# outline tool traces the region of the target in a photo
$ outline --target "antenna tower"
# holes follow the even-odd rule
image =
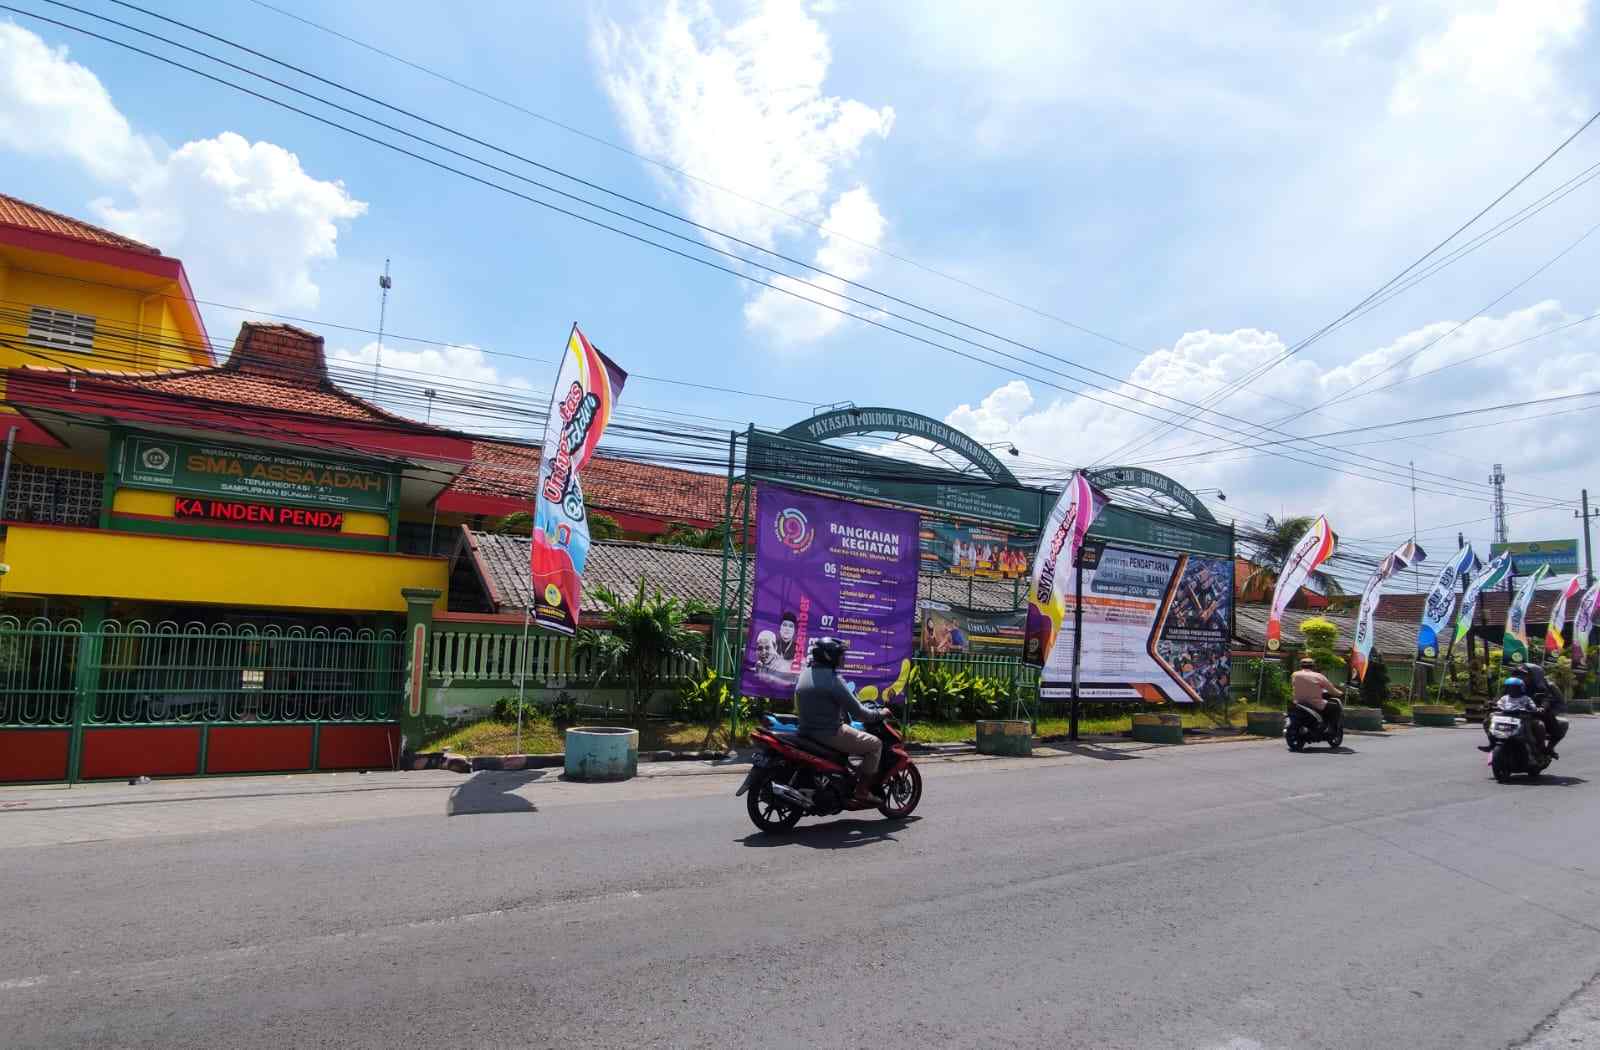
[[[1506,478],[1502,465],[1497,463],[1493,467],[1493,471],[1488,480],[1493,488],[1494,543],[1508,543],[1507,515],[1504,494],[1504,485]]]

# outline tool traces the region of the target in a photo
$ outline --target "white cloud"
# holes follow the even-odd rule
[[[134,131],[93,72],[69,59],[65,48],[51,49],[38,36],[12,23],[0,24],[0,146],[29,156],[70,160],[114,192],[90,204],[97,221],[182,259],[199,295],[262,310],[307,310],[318,305],[317,267],[336,259],[339,227],[365,213],[367,204],[352,198],[341,182],[320,180],[305,172],[295,154],[269,142],[250,142],[233,131],[188,143],[174,151]]]
[[[849,288],[845,281],[859,281],[871,270],[871,247],[880,244],[887,224],[868,190],[862,185],[840,195],[829,210],[814,261],[815,266],[831,276],[809,275],[809,285],[783,278],[773,278],[772,283],[819,302],[824,302],[859,313],[863,308],[837,298],[843,293],[860,299],[861,291]],[[778,346],[812,343],[833,331],[845,320],[843,315],[775,290],[763,289],[746,303],[745,318],[752,328],[767,333]]]
[[[1458,13],[1440,33],[1422,39],[1396,82],[1389,102],[1392,113],[1411,114],[1433,102],[1461,107],[1464,92],[1479,98],[1528,105],[1563,96],[1552,60],[1577,41],[1586,21],[1587,0],[1499,0],[1491,9]]]
[[[0,146],[33,158],[70,157],[99,179],[116,179],[153,168],[159,145],[135,133],[94,73],[69,59],[65,48],[51,49],[40,37],[11,22],[0,23]]]
[[[521,397],[513,392],[533,389],[525,378],[504,375],[484,350],[472,344],[433,346],[384,342],[377,396],[373,398],[373,364],[378,361],[378,343],[373,340],[359,347],[335,347],[328,351],[330,372],[340,385],[398,414],[466,431],[526,437],[543,430],[515,417],[516,410],[545,407],[538,400]],[[485,406],[485,399],[510,401],[504,413]],[[436,390],[430,416],[426,389]]]
[[[1483,479],[1491,462],[1506,463],[1514,508],[1535,503],[1526,493],[1573,496],[1584,483],[1588,441],[1600,402],[1577,401],[1326,439],[1344,455],[1320,449],[1322,456],[1357,463],[1341,475],[1295,461],[1314,458],[1304,445],[1194,456],[1200,450],[1271,441],[1282,435],[1243,438],[1176,431],[1152,447],[1119,457],[1117,462],[1144,462],[1194,488],[1221,487],[1235,512],[1327,512],[1346,535],[1371,538],[1410,531],[1410,493],[1376,479],[1382,472],[1403,482],[1408,460],[1418,465],[1423,527],[1488,517],[1490,496]],[[1289,359],[1219,407],[1242,420],[1265,424],[1359,387],[1362,395],[1287,425],[1287,430],[1307,435],[1600,389],[1600,321],[1545,335],[1582,317],[1549,300],[1501,315],[1475,319],[1451,334],[1455,321],[1426,325],[1342,365],[1327,368],[1302,355]],[[1089,465],[1157,425],[1123,410],[1063,395],[1039,404],[1027,382],[1012,379],[976,404],[960,404],[945,419],[985,442],[1013,441],[1023,452],[1022,466],[1037,473],[1062,472],[1064,464]],[[1194,403],[1281,354],[1286,346],[1276,333],[1244,328],[1230,332],[1195,331],[1140,361],[1120,393],[1182,410],[1182,406],[1139,391],[1139,386]],[[1570,535],[1570,510],[1560,508],[1514,518],[1513,536]],[[1207,417],[1218,425],[1195,427],[1214,434],[1243,425]],[[1479,487],[1466,497],[1429,493],[1431,488],[1461,489]],[[1465,528],[1468,537],[1488,538],[1487,522]],[[1133,407],[1128,401],[1097,393],[1099,399]],[[1433,474],[1454,476],[1466,485],[1444,481]]]
[[[1349,52],[1381,30],[1390,21],[1391,9],[1386,3],[1362,15],[1351,28],[1334,36],[1330,42],[1333,49],[1340,54]]]
[[[828,200],[869,139],[887,136],[895,119],[892,109],[826,95],[823,85],[832,59],[827,35],[816,16],[826,9],[796,0],[761,0],[741,22],[725,23],[705,0],[671,0],[656,14],[628,29],[607,20],[594,32],[594,48],[604,84],[630,142],[638,151],[737,191],[731,194],[694,180],[662,176],[693,220],[763,246],[800,254],[807,239],[817,241],[816,264],[855,279],[865,274],[871,257],[864,245],[876,246],[882,239],[885,220],[864,185]],[[838,317],[789,297],[763,293],[753,301],[746,319],[791,344],[818,339],[837,326]],[[816,234],[806,223],[821,221],[833,234]]]

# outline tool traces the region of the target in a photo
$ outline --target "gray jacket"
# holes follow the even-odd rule
[[[802,672],[795,688],[795,708],[798,719],[798,730],[802,735],[822,739],[834,736],[841,725],[853,720],[868,721],[876,720],[878,716],[867,711],[856,699],[833,669],[807,666]]]

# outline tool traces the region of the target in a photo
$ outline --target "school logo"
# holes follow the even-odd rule
[[[778,540],[796,554],[802,553],[808,549],[814,540],[815,532],[804,513],[797,508],[789,507],[778,512],[775,521],[775,530]]]
[[[140,463],[144,469],[157,473],[167,473],[171,471],[174,458],[172,453],[164,446],[151,444],[143,447],[140,456]]]
[[[562,595],[558,585],[551,583],[545,588],[544,595],[547,604],[551,606],[558,607],[562,604]]]

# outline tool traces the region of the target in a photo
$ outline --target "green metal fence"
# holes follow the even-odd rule
[[[0,617],[0,726],[140,725],[390,721],[397,717],[404,684],[404,641],[393,631],[218,624],[105,620],[91,631],[78,621]]]

